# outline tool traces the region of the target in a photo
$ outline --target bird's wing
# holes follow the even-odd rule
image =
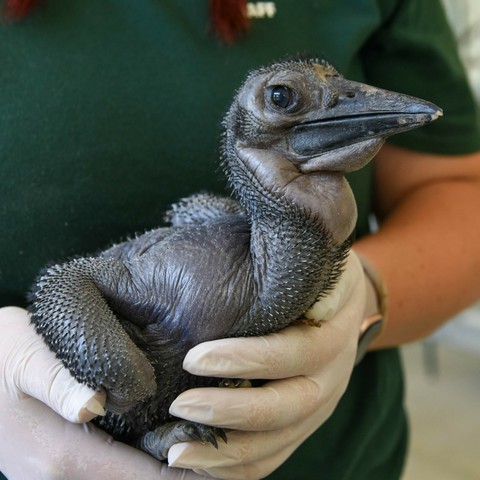
[[[164,219],[173,226],[188,226],[205,224],[221,217],[232,215],[243,215],[244,211],[240,204],[235,200],[229,197],[224,197],[206,193],[200,193],[184,198],[171,206],[170,210],[167,211]]]

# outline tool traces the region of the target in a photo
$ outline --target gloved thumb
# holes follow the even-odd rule
[[[104,392],[97,392],[77,382],[69,372],[48,348],[30,322],[28,312],[20,308],[14,307],[0,308],[0,356],[1,388],[16,398],[20,399],[28,395],[40,400],[66,419],[72,422],[81,423],[89,421],[98,415],[105,415],[104,405],[106,396]]]

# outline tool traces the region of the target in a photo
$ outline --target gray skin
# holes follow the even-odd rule
[[[333,288],[343,268],[356,221],[356,204],[343,174],[364,167],[377,152],[387,136],[429,123],[442,113],[436,106],[415,98],[348,81],[323,61],[301,60],[278,63],[252,72],[238,91],[224,121],[223,166],[236,200],[201,193],[180,201],[166,214],[171,226],[148,232],[137,238],[114,246],[95,257],[81,258],[46,269],[37,281],[31,296],[32,321],[40,335],[77,380],[95,389],[104,388],[107,393],[107,415],[96,422],[118,439],[136,445],[159,459],[165,459],[171,445],[180,441],[195,439],[217,445],[216,437],[225,438],[225,433],[218,429],[177,419],[168,414],[169,405],[181,392],[193,387],[218,385],[218,379],[194,377],[181,368],[186,352],[200,342],[227,337],[261,335],[278,331],[298,319],[316,301]]]

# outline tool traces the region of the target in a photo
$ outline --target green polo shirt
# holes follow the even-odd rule
[[[428,127],[394,137],[391,141],[412,149],[450,154],[472,152],[480,147],[478,119],[443,11],[436,0],[345,0],[253,2],[256,14],[250,32],[231,47],[223,44],[210,34],[207,1],[140,0],[136,1],[46,0],[42,8],[20,23],[0,25],[0,305],[25,305],[25,294],[40,268],[48,263],[63,261],[75,255],[92,253],[126,237],[160,225],[165,207],[179,198],[201,190],[224,192],[225,181],[218,169],[220,123],[235,90],[250,69],[302,51],[325,57],[349,78],[429,99],[442,107],[446,117]],[[370,355],[356,368],[348,390],[333,416],[270,478],[277,479],[396,479],[400,474],[405,454],[406,424],[402,406],[402,374],[396,349]],[[371,206],[371,169],[367,168],[349,177],[359,205],[358,234],[367,233],[367,219]]]

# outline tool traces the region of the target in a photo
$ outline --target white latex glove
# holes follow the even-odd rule
[[[366,296],[365,278],[361,264],[355,254],[351,253],[345,270],[335,290],[308,312],[310,318],[320,322],[322,328],[301,324],[291,326],[278,333],[262,337],[227,339],[203,343],[190,350],[184,361],[184,368],[193,374],[226,378],[271,379],[260,388],[214,388],[194,389],[183,393],[173,402],[170,411],[175,415],[189,420],[235,430],[227,433],[228,444],[220,442],[218,451],[210,445],[191,442],[176,444],[170,449],[168,459],[170,466],[190,468],[198,473],[224,479],[257,479],[265,477],[286,460],[289,455],[331,415],[347,386],[355,361],[360,326],[364,315]]]
[[[113,440],[109,435],[90,424],[78,424],[93,419],[97,411],[103,411],[104,396],[76,382],[68,372],[48,349],[30,324],[27,312],[19,308],[8,307],[0,310],[0,471],[10,480],[61,480],[124,480],[139,479],[198,480],[202,478],[190,471],[170,469],[143,452]]]

